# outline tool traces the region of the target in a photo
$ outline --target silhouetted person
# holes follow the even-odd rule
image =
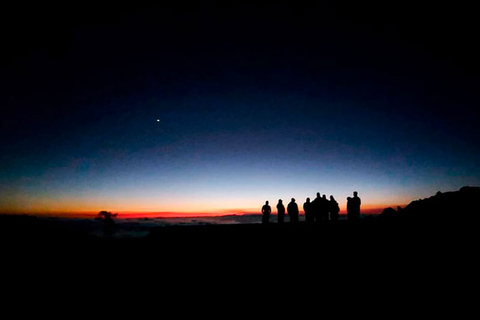
[[[285,208],[281,199],[280,200],[279,198],[278,203],[276,207],[277,209],[278,223],[280,224],[284,222],[285,214]]]
[[[271,212],[271,207],[269,205],[269,201],[266,201],[262,208],[262,224],[268,224]]]
[[[352,208],[355,221],[356,219],[357,221],[360,217],[360,212],[361,200],[358,196],[358,192],[356,191],[353,192],[354,196],[351,201],[352,201]]]
[[[299,216],[298,206],[295,202],[295,200],[296,199],[292,198],[290,203],[288,204],[287,209],[288,214],[290,218],[290,222],[293,223],[297,223],[299,219],[298,214]]]
[[[340,209],[338,203],[331,194],[330,199],[330,219],[333,221],[337,221],[339,217],[339,213]]]
[[[359,197],[358,198],[358,194],[355,190],[354,195],[354,197],[347,197],[347,216],[348,220],[354,221],[358,221],[360,217],[360,211],[361,201]]]
[[[320,221],[328,221],[329,219],[329,215],[330,205],[328,199],[327,200],[325,193],[320,200],[320,212],[319,210],[320,216]]]
[[[314,222],[314,218],[312,208],[312,202],[310,202],[310,198],[306,198],[306,202],[303,204],[303,208],[305,213],[305,221],[310,224]]]
[[[351,197],[347,197],[347,202],[346,206],[347,212],[347,219],[350,220],[354,220],[353,213],[353,204],[352,199]]]
[[[318,223],[320,221],[321,209],[321,197],[319,192],[317,192],[317,195],[315,199],[311,202],[311,206],[312,214],[314,221]]]

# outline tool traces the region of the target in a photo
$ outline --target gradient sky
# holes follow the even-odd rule
[[[480,186],[479,70],[474,9],[463,6],[450,7],[413,5],[403,2],[347,4],[320,1],[299,5],[220,5],[212,1],[187,6],[180,3],[158,6],[129,4],[113,7],[13,5],[2,12],[2,48],[0,68],[0,212],[73,213],[107,210],[118,212],[234,213],[258,212],[266,199],[275,205],[278,199],[296,198],[299,204],[318,193],[335,196],[343,212],[346,198],[357,189],[365,210],[402,204],[443,191],[457,190],[465,185]]]

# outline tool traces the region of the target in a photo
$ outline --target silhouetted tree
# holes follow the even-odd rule
[[[119,213],[114,213],[107,211],[100,211],[98,215],[97,214],[97,219],[102,220],[104,223],[104,235],[109,236],[113,235],[114,229],[114,218],[116,218],[118,214]]]

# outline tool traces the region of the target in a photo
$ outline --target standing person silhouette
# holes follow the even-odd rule
[[[349,221],[354,220],[353,213],[353,206],[352,197],[347,197],[347,202],[346,206],[347,212],[347,218]]]
[[[306,202],[303,205],[303,207],[305,215],[305,221],[309,224],[315,221],[314,220],[312,209],[312,202],[310,202],[310,198],[306,198]]]
[[[332,194],[330,197],[330,219],[333,221],[338,221],[339,217],[339,213],[340,209],[338,203],[334,198]]]
[[[321,197],[319,192],[317,192],[316,197],[311,203],[311,207],[313,219],[317,224],[320,220],[321,210]]]
[[[278,202],[277,207],[276,205],[277,211],[278,223],[281,224],[284,222],[285,214],[285,207],[284,207],[282,199],[279,199]]]
[[[320,209],[321,207],[320,214],[320,220],[323,221],[328,221],[329,219],[329,207],[330,205],[328,199],[327,200],[325,193],[320,200],[320,205],[321,203]]]
[[[271,207],[269,205],[269,201],[266,201],[264,206],[262,208],[262,224],[268,224],[270,216],[271,211]]]
[[[293,197],[287,207],[288,214],[290,218],[290,222],[293,223],[297,223],[299,219],[298,214],[299,216],[298,206],[295,202],[295,200]]]
[[[361,200],[358,196],[358,192],[354,190],[353,194],[354,196],[351,201],[352,201],[352,205],[354,220],[359,220],[360,218],[360,212]]]

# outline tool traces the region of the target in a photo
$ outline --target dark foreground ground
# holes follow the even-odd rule
[[[0,217],[1,264],[2,288],[11,297],[23,297],[27,295],[59,305],[59,301],[68,301],[79,306],[73,297],[89,298],[91,303],[122,310],[134,299],[153,299],[145,310],[154,305],[163,308],[175,308],[175,313],[185,308],[197,314],[204,308],[216,309],[226,305],[235,310],[260,306],[277,311],[288,305],[296,310],[308,301],[310,307],[335,306],[336,313],[345,310],[352,311],[352,304],[361,301],[369,314],[385,303],[392,304],[392,310],[410,310],[438,308],[438,300],[448,298],[448,305],[452,305],[452,299],[461,295],[463,303],[470,297],[468,288],[476,287],[479,267],[476,225],[466,222],[458,223],[416,223],[365,219],[358,223],[341,222],[309,226],[304,223],[266,226],[258,224],[184,226],[157,227],[146,238],[114,239],[94,237],[76,228],[67,228],[62,224],[26,217]],[[197,309],[186,308],[198,301],[203,301]],[[57,300],[53,300],[45,290],[55,293]],[[435,306],[427,303],[434,296]]]
[[[65,225],[59,222],[43,220],[25,216],[0,216],[0,235],[5,253],[18,254],[26,257],[38,255],[48,256],[52,259],[77,258],[86,261],[113,263],[149,262],[166,266],[178,262],[184,262],[190,265],[198,265],[216,262],[222,263],[232,261],[241,264],[257,266],[262,263],[268,263],[272,268],[276,265],[290,264],[299,266],[303,264],[328,265],[342,264],[353,265],[375,263],[375,268],[385,268],[390,263],[416,263],[432,258],[453,259],[467,258],[477,250],[477,226],[468,221],[419,222],[390,220],[375,218],[366,218],[356,223],[347,221],[329,222],[319,225],[308,225],[303,222],[293,225],[287,223],[280,225],[273,223],[268,225],[252,224],[174,226],[152,228],[147,237],[119,239],[93,236],[80,228]]]
[[[217,316],[229,318],[233,316],[293,316],[301,319],[302,312],[319,317],[329,314],[388,318],[406,316],[461,318],[477,313],[476,291],[480,283],[478,212],[476,202],[480,195],[480,188],[462,188],[459,192],[438,194],[428,199],[414,202],[402,211],[389,210],[385,215],[363,219],[357,223],[346,221],[309,226],[304,223],[263,226],[259,224],[182,226],[157,227],[145,238],[122,239],[95,237],[81,229],[57,222],[27,217],[0,216],[0,286],[10,302],[2,301],[7,308],[12,300],[22,304],[14,312],[30,310],[38,317],[41,312],[25,302],[39,301],[49,315],[60,306],[69,305],[67,317],[87,309],[87,317],[99,314],[88,310],[89,306],[106,308],[109,319],[114,311],[124,318],[126,309],[136,301],[132,317],[138,318],[146,310],[149,316],[161,317],[172,310],[174,315]]]

